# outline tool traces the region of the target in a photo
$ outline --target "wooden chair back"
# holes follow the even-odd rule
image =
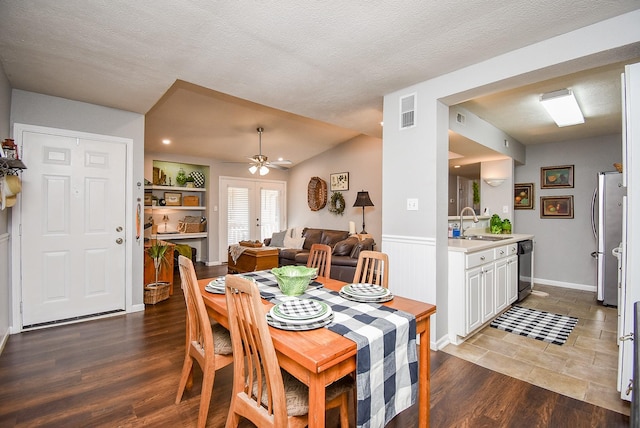
[[[389,263],[387,254],[381,252],[364,250],[360,252],[356,269],[353,281],[355,283],[366,283],[379,285],[388,289],[388,275]]]
[[[308,423],[308,401],[303,405],[303,395],[309,397],[305,385],[286,372],[281,370],[265,316],[266,308],[262,301],[257,284],[252,280],[239,276],[227,275],[225,282],[228,316],[234,356],[234,372],[232,397],[226,424],[226,428],[237,427],[241,416],[259,427],[306,427]],[[340,427],[349,428],[348,401],[348,394],[355,391],[353,380],[348,376],[328,386],[326,392],[326,408],[340,408]],[[287,395],[292,399],[287,401]]]
[[[283,427],[288,426],[283,380],[276,354],[265,317],[265,309],[257,285],[250,280],[238,276],[226,275],[226,294],[229,324],[233,347],[234,359],[234,370],[232,398],[226,427],[237,426],[240,416],[245,417],[259,427],[268,426]]]
[[[215,341],[214,334],[201,293],[192,261],[184,256],[179,256],[178,261],[181,281],[187,307],[186,316],[186,344],[185,357],[176,399],[176,404],[180,404],[185,388],[192,386],[193,366],[194,359],[199,365],[203,373],[203,378],[200,405],[198,417],[198,427],[204,427],[206,423],[216,370],[233,363],[233,356],[216,354],[214,345]]]
[[[329,245],[321,244],[316,243],[311,246],[309,257],[307,263],[307,267],[317,268],[319,277],[329,278],[331,269],[331,258],[332,250]]]

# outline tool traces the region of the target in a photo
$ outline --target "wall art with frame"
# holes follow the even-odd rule
[[[342,191],[349,190],[349,172],[342,172],[340,173],[336,173],[330,174],[330,191]]]
[[[540,218],[549,218],[574,219],[574,212],[573,195],[565,195],[561,196],[540,196]]]
[[[514,209],[534,209],[534,183],[515,183],[514,188]]]
[[[564,165],[562,166],[541,167],[540,188],[574,188],[574,165]]]

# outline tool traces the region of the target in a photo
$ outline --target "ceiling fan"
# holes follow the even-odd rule
[[[250,163],[249,171],[254,175],[258,171],[260,175],[264,175],[268,174],[270,168],[285,170],[288,169],[281,165],[290,165],[292,162],[289,160],[282,160],[270,162],[267,156],[262,154],[262,133],[264,132],[264,128],[258,126],[257,131],[259,135],[259,154],[253,156],[248,158],[251,162]]]

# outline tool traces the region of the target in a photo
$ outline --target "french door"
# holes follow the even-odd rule
[[[278,181],[267,181],[235,178],[231,177],[220,177],[220,254],[223,259],[229,245],[238,243],[243,240],[257,240],[261,241],[286,227],[286,182]]]

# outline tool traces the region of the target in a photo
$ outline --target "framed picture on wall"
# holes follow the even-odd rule
[[[349,172],[342,172],[340,173],[336,173],[330,174],[330,191],[340,191],[349,190]]]
[[[541,167],[541,175],[540,188],[574,188],[574,165],[563,165],[565,166]]]
[[[514,209],[534,209],[534,183],[516,183],[514,186]]]
[[[540,218],[558,218],[573,219],[574,217],[573,195],[567,195],[563,196],[540,196]]]

